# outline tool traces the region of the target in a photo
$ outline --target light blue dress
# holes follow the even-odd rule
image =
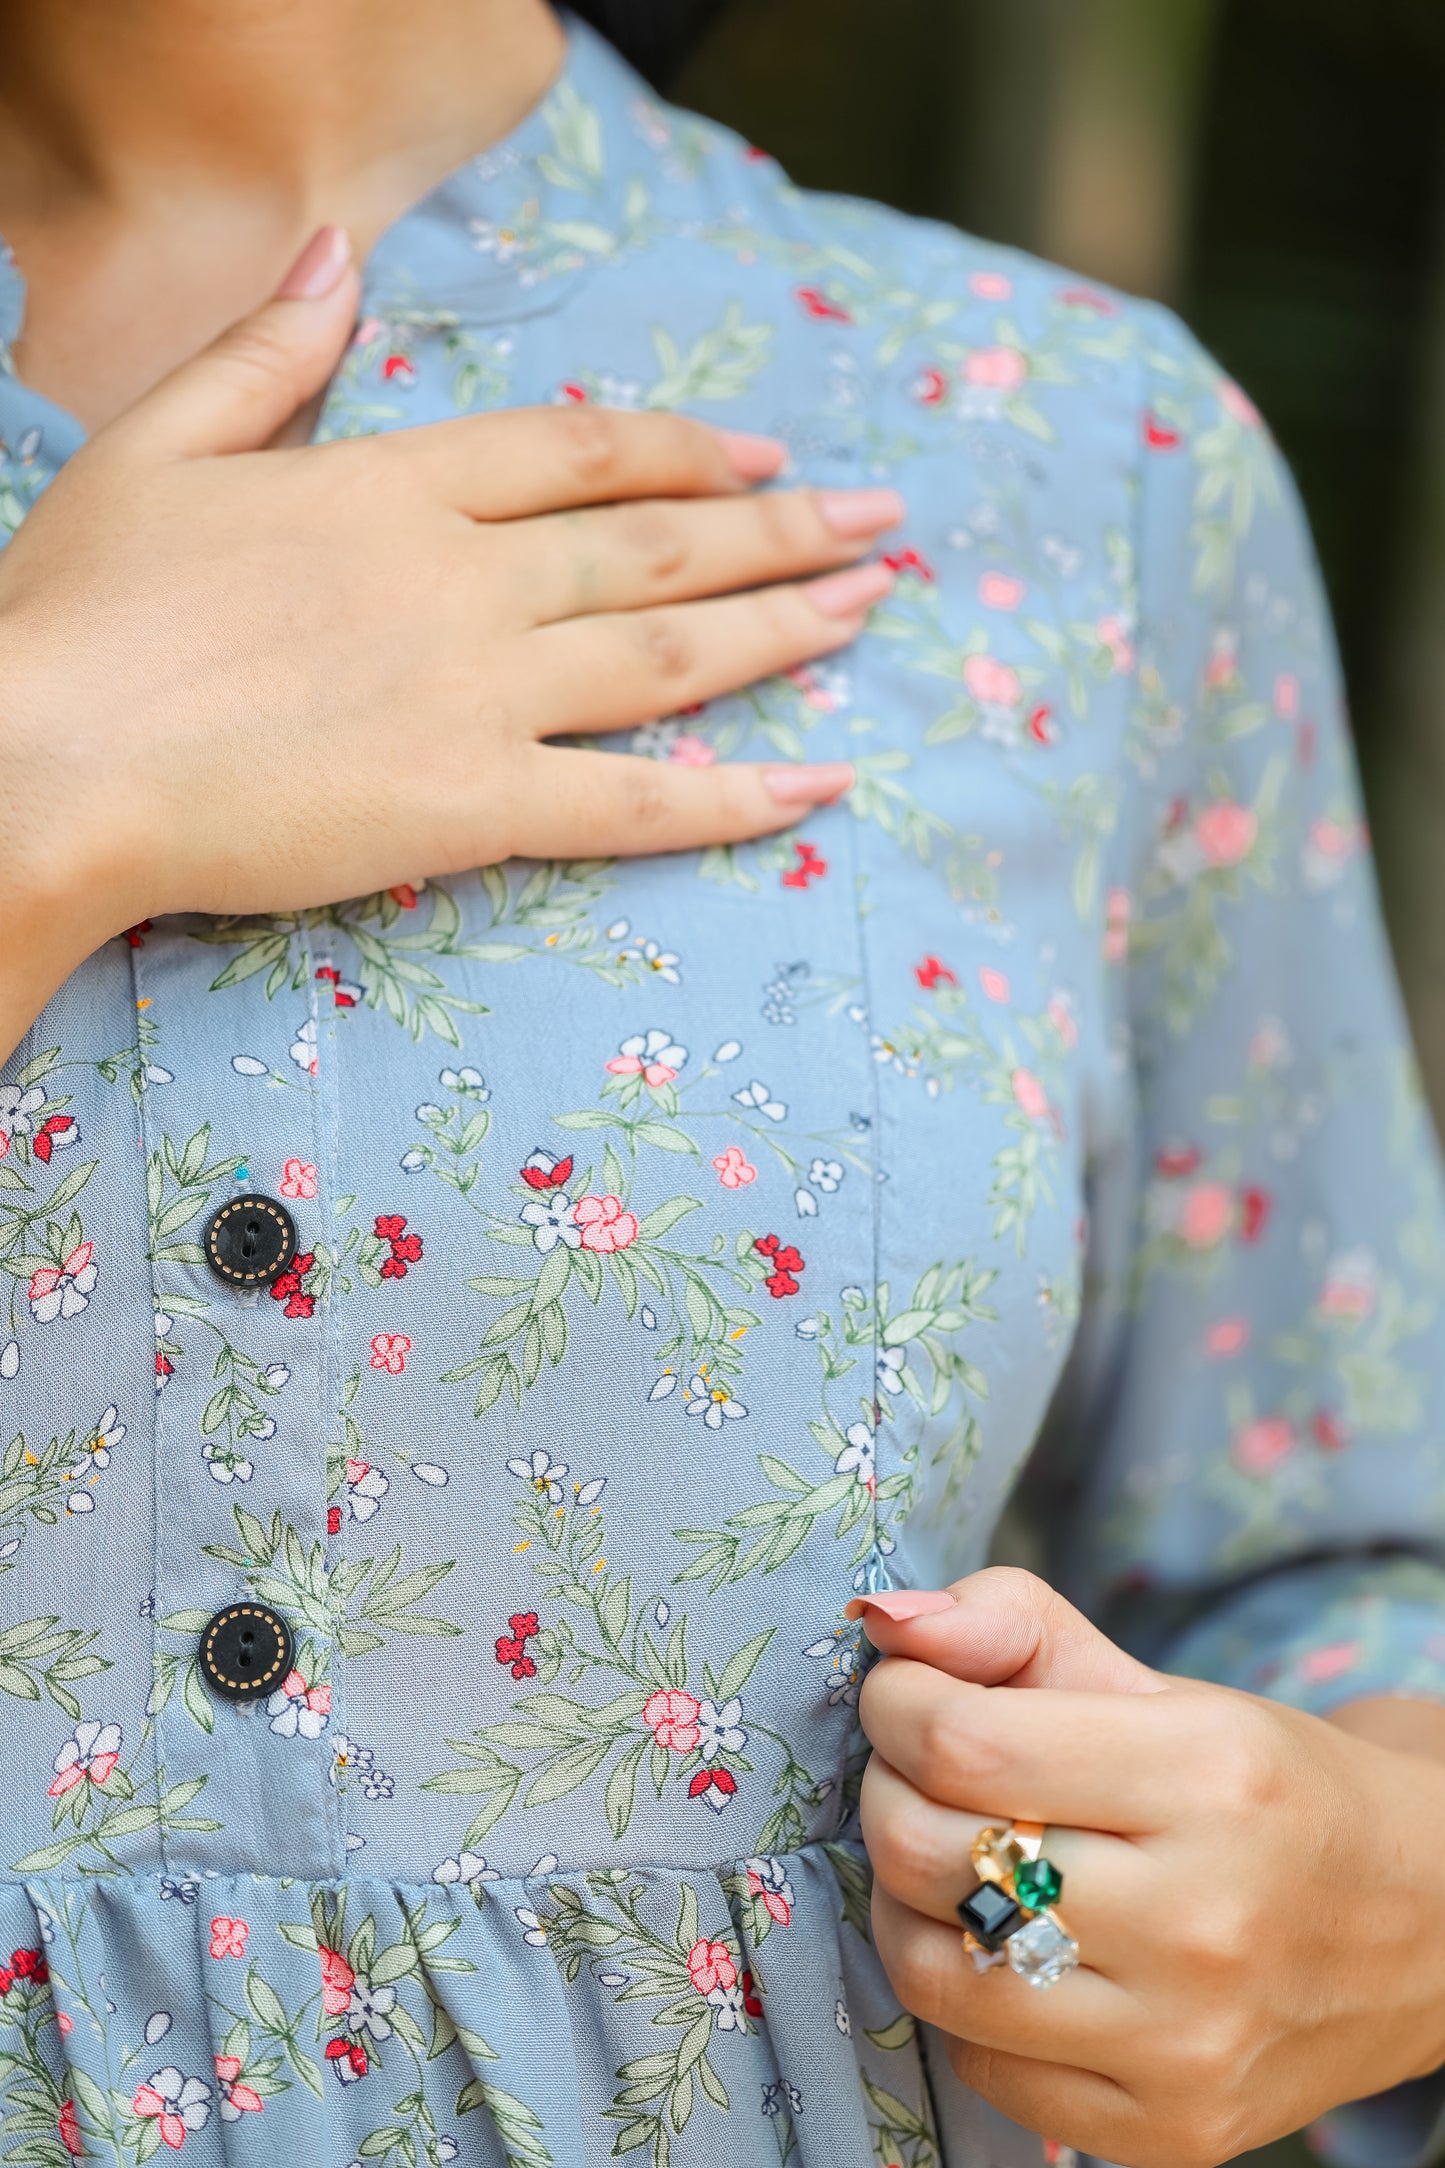
[[[856,1817],[859,1588],[942,1584],[982,1564],[1021,1475],[1057,1581],[1151,1658],[1317,1708],[1380,1691],[1445,1694],[1442,1194],[1377,917],[1327,618],[1292,488],[1254,410],[1169,317],[1004,251],[858,204],[802,196],[732,136],[661,107],[593,35],[575,29],[566,73],[539,111],[389,231],[368,264],[363,318],[320,421],[325,438],[532,401],[670,407],[786,439],[798,479],[898,484],[909,504],[896,594],[850,653],[632,735],[657,760],[850,758],[853,796],[761,847],[618,864],[508,865],[275,920],[166,919],[109,943],[58,993],[0,1083],[0,1745],[0,2160],[267,2164],[597,2168],[616,2154],[658,2168],[1036,2168],[1052,2152],[971,2100],[897,2004],[871,1945]],[[197,1662],[208,1620],[237,1600],[271,1608],[295,1637],[289,1670],[262,1700],[217,1699]],[[207,1267],[202,1233],[226,1199],[255,1191],[295,1217],[299,1254],[272,1284],[242,1292]],[[5,376],[0,508],[11,526],[81,439],[74,421]],[[1435,2104],[1428,2088],[1331,2127],[1339,2158],[1417,2157]],[[13,339],[23,291],[7,267],[0,306]]]

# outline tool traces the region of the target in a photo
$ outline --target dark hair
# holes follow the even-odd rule
[[[631,64],[640,70],[653,84],[663,89],[713,18],[720,13],[727,0],[569,0],[574,12],[597,28]]]

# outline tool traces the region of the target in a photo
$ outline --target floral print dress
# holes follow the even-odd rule
[[[670,407],[786,438],[796,478],[897,483],[910,505],[895,594],[851,652],[632,735],[658,761],[846,756],[859,772],[852,798],[755,847],[631,863],[506,864],[277,919],[170,918],[109,943],[55,996],[0,1082],[0,2161],[241,2163],[691,2168],[1026,2168],[1061,2156],[971,2099],[892,1994],[872,1946],[857,1820],[859,1636],[843,1609],[859,1588],[942,1583],[983,1563],[1011,1498],[1034,1515],[1053,1577],[1151,1658],[1317,1708],[1370,1692],[1445,1693],[1442,1194],[1377,919],[1326,617],[1292,488],[1254,410],[1168,316],[937,227],[791,190],[771,161],[654,100],[600,41],[575,27],[562,80],[513,136],[441,187],[381,240],[319,434],[334,438],[521,402]],[[242,1599],[272,1607],[295,1635],[291,1668],[260,1701],[214,1699],[197,1656],[211,1614]],[[9,376],[0,381],[0,517],[12,529],[80,438],[75,422]],[[201,1234],[219,1204],[253,1190],[294,1215],[300,1250],[271,1286],[239,1293],[207,1269]],[[1430,2104],[1394,2108],[1398,2159],[1423,2146]],[[23,290],[7,264],[0,306],[13,339]]]

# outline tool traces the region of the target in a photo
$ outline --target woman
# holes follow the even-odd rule
[[[320,0],[16,5],[3,18],[0,223],[16,254],[4,289],[14,370],[0,387],[12,543],[0,564],[6,913],[0,1247],[8,1271],[0,1650],[6,1801],[0,2115],[33,2159],[435,2162],[1036,2163],[1079,2147],[1125,2163],[1209,2162],[1371,2092],[1326,2134],[1342,2160],[1423,2158],[1445,2055],[1440,1192],[1378,930],[1326,624],[1298,512],[1256,414],[1168,318],[997,250],[860,206],[804,198],[728,136],[661,107],[597,37],[529,0]],[[1029,1490],[1056,1579],[1100,1625],[1025,1575],[975,1572],[1050,1410]],[[861,1712],[876,1751],[860,1790],[858,1609],[879,1648]],[[988,1903],[1053,1939],[1031,1978]],[[540,740],[626,729],[626,751]]]

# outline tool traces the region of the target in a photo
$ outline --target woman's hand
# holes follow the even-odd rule
[[[995,1568],[958,1583],[933,1614],[899,1620],[908,1596],[860,1602],[870,1639],[889,1656],[865,1681],[860,1713],[875,1750],[863,1780],[862,1828],[876,1875],[872,1922],[881,1956],[903,2005],[952,2036],[950,2055],[962,2080],[1012,2118],[1050,2138],[1132,2168],[1205,2168],[1300,2127],[1327,2108],[1378,2092],[1445,2063],[1445,1767],[1427,1754],[1392,1752],[1311,1716],[1225,1689],[1163,1677],[1127,1657],[1033,1576]],[[1017,1818],[1048,1823],[1044,1849],[1065,1877],[1058,1908],[1080,1945],[1080,1968],[1044,1993],[1005,1967],[975,1971],[953,1908],[978,1883],[968,1853],[979,1828]]]
[[[321,447],[264,449],[325,382],[349,333],[358,293],[342,236],[322,234],[276,298],[101,432],[60,474],[0,560],[0,897],[16,970],[36,1004],[93,946],[140,917],[179,910],[279,912],[517,855],[599,857],[736,841],[782,827],[849,785],[848,767],[683,766],[544,745],[550,735],[621,730],[822,654],[853,639],[891,575],[854,562],[902,511],[891,491],[748,493],[782,464],[782,447],[669,415],[550,409],[497,413]]]

